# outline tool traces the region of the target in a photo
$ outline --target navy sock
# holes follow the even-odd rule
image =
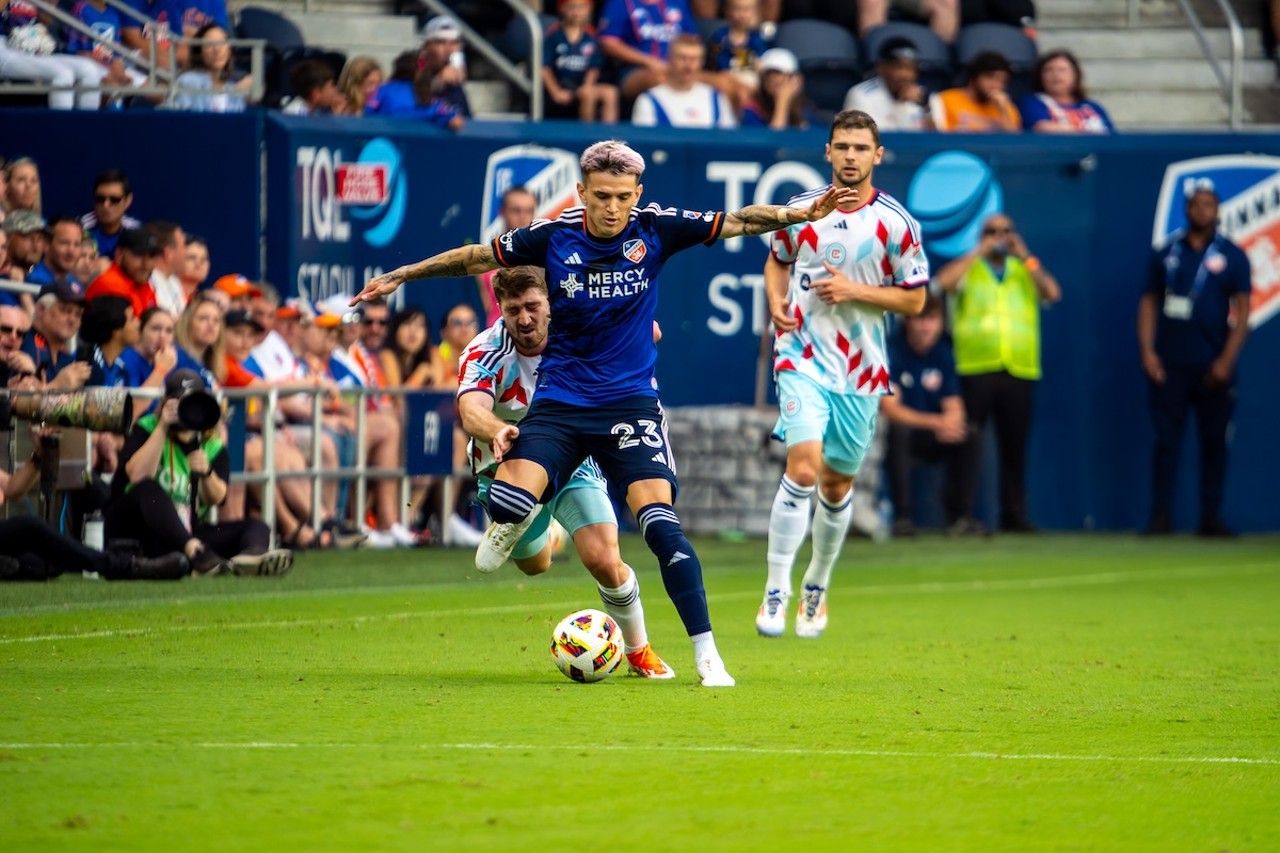
[[[665,588],[690,636],[710,631],[711,627],[700,560],[684,534],[678,518],[669,504],[655,503],[644,507],[636,514],[642,533],[649,548],[658,558]]]
[[[495,479],[488,491],[488,511],[493,521],[502,524],[518,523],[526,519],[537,505],[537,500],[533,494],[519,487]]]

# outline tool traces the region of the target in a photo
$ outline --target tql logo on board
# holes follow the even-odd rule
[[[342,151],[323,147],[301,146],[296,151],[301,207],[301,239],[323,242],[345,243],[349,241],[351,230],[349,219],[364,222],[362,237],[367,244],[379,248],[387,246],[398,234],[404,221],[408,198],[407,182],[399,149],[389,140],[382,137],[369,140],[352,163],[344,160]]]
[[[1156,247],[1164,245],[1174,233],[1185,226],[1186,189],[1198,180],[1209,179],[1220,197],[1219,231],[1243,248],[1250,261],[1252,272],[1252,296],[1249,326],[1256,328],[1280,310],[1280,158],[1256,155],[1221,155],[1171,163],[1166,169],[1153,223],[1152,244]]]
[[[575,188],[580,176],[578,155],[565,150],[532,145],[516,145],[499,150],[490,155],[487,165],[482,209],[481,236],[484,241],[490,241],[507,230],[500,213],[502,197],[511,188],[520,186],[531,192],[536,201],[535,218],[553,219],[565,209],[579,203]]]

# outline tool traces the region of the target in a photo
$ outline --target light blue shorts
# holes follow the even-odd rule
[[[606,482],[593,459],[588,458],[574,472],[571,478],[550,503],[549,508],[541,512],[512,551],[512,559],[523,559],[537,555],[544,547],[548,538],[551,519],[555,517],[571,536],[578,530],[589,525],[604,523],[617,525],[617,520],[607,489]],[[487,494],[493,479],[481,476],[478,485],[480,498],[487,503]]]
[[[833,394],[812,380],[794,371],[784,371],[776,377],[780,416],[773,434],[790,448],[803,442],[822,441],[822,459],[831,469],[848,476],[856,475],[874,435],[879,411],[879,395]]]

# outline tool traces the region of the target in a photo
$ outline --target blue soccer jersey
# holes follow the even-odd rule
[[[528,227],[507,232],[492,241],[493,254],[502,266],[531,265],[545,267],[553,320],[538,377],[538,397],[574,405],[593,406],[642,395],[656,398],[653,372],[657,354],[652,327],[658,300],[658,275],[669,256],[699,243],[710,245],[719,237],[725,214],[660,207],[652,204],[632,211],[628,224],[616,238],[597,238],[587,232],[584,207],[569,208],[555,220],[538,220]]]

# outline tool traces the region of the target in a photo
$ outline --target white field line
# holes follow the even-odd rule
[[[138,750],[161,750],[184,749],[236,751],[341,750],[372,751],[383,748],[435,751],[448,750],[498,752],[519,751],[634,752],[706,753],[736,755],[771,755],[810,758],[816,756],[921,759],[929,760],[954,759],[1061,762],[1248,765],[1269,767],[1280,766],[1280,759],[1232,756],[1137,756],[1088,754],[1016,753],[974,751],[953,753],[903,750],[784,748],[731,745],[686,746],[642,745],[592,745],[472,743],[318,743],[249,741],[245,742],[120,742],[90,743],[86,742],[0,743],[0,750],[50,750],[85,751],[101,749]]]
[[[848,587],[841,585],[841,593],[864,595],[911,593],[1032,589],[1116,583],[1132,579],[1149,579],[1157,580],[1213,576],[1265,574],[1268,570],[1280,572],[1280,559],[1236,564],[1230,567],[1211,564],[1119,572],[1089,573],[1057,577],[928,582],[856,586],[856,580],[850,580]],[[342,598],[408,594],[454,592],[479,588],[474,579],[445,584],[406,584],[386,586],[361,585],[318,589],[288,590],[259,589],[228,595],[193,595],[162,599],[125,599],[77,602],[0,608],[0,618],[63,612],[120,610],[224,603],[229,604],[270,600],[295,600],[338,597]],[[582,575],[561,574],[540,578],[535,582],[537,587],[581,583]],[[729,593],[710,596],[716,598],[753,597],[758,593]],[[858,566],[846,567],[841,577],[854,577]],[[930,568],[946,562],[946,558],[931,558]],[[520,577],[510,581],[519,584],[530,584],[527,579]]]
[[[547,608],[570,609],[581,604],[581,598],[570,601],[558,602],[541,601],[483,608],[407,611],[382,614],[236,622],[214,622],[196,625],[167,625],[0,638],[0,646],[32,643],[145,636],[173,633],[310,627],[320,625],[349,624],[353,625],[427,618],[526,612],[533,605]],[[1083,574],[1045,578],[1031,578],[998,580],[948,581],[847,587],[847,595],[866,595],[1054,589],[1067,587],[1111,585],[1129,581],[1191,579],[1200,577],[1262,574],[1277,569],[1274,562],[1241,563],[1226,569],[1218,566],[1191,566],[1171,569]],[[751,591],[707,595],[713,601],[733,600],[756,597],[760,593]],[[219,598],[208,601],[225,601],[229,599]]]

